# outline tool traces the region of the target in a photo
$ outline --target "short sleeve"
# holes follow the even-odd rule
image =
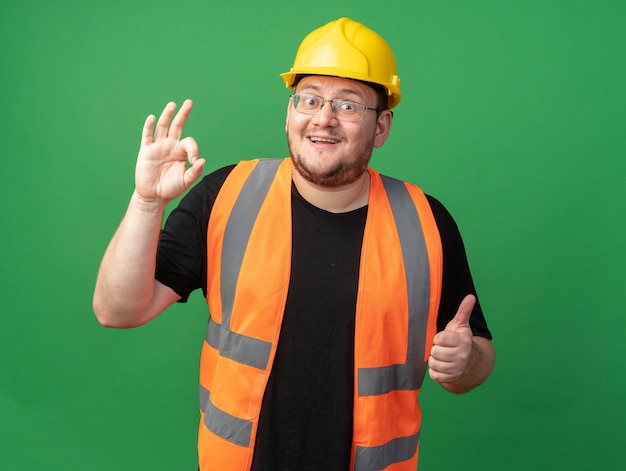
[[[467,258],[465,247],[458,227],[452,216],[440,201],[431,196],[427,196],[441,236],[443,255],[443,268],[442,291],[437,323],[437,331],[444,330],[447,324],[454,316],[461,302],[466,295],[471,294],[476,296],[477,301],[470,318],[470,325],[474,334],[491,340],[492,336],[488,328],[473,281]]]
[[[178,205],[169,215],[161,232],[158,246],[155,279],[174,290],[181,298],[180,302],[186,302],[189,296],[194,290],[201,288],[206,296],[207,231],[208,221],[213,204],[225,179],[234,166],[229,166],[220,169],[206,176],[195,185],[181,200]]]

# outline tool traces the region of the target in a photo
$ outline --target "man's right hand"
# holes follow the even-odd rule
[[[156,118],[153,114],[147,117],[143,128],[141,145],[137,160],[135,176],[135,193],[144,203],[151,204],[164,205],[184,193],[202,174],[205,160],[198,157],[198,145],[192,137],[181,138],[186,123],[193,105],[192,100],[186,100],[174,118],[176,104],[172,102],[167,104],[155,125]]]
[[[181,297],[171,289],[155,280],[156,255],[164,210],[167,203],[176,198],[192,186],[202,173],[205,161],[198,158],[198,145],[192,137],[180,139],[192,107],[192,101],[186,100],[175,117],[176,104],[170,102],[164,109],[155,126],[156,117],[152,115],[147,118],[144,125],[140,150],[137,160],[135,178],[135,191],[131,198],[127,212],[108,246],[100,266],[94,292],[93,307],[99,322],[108,327],[127,328],[145,324]]]

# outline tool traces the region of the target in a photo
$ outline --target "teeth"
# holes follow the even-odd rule
[[[321,142],[334,144],[338,142],[337,140],[327,138],[317,137],[312,137],[309,139],[313,142]]]

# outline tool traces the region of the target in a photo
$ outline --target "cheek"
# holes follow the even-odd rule
[[[297,135],[301,134],[306,129],[307,125],[307,120],[300,114],[290,113],[287,117],[285,127],[285,131],[289,134],[293,135]]]
[[[375,134],[373,129],[369,126],[365,127],[356,127],[347,133],[353,143],[364,144],[368,145],[374,138]]]

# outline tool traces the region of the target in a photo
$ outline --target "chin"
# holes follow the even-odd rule
[[[367,170],[367,161],[363,164],[348,166],[343,166],[339,165],[334,168],[324,172],[316,172],[303,162],[301,158],[292,156],[292,160],[295,170],[302,178],[311,183],[318,186],[328,188],[335,188],[351,184],[358,180]]]

